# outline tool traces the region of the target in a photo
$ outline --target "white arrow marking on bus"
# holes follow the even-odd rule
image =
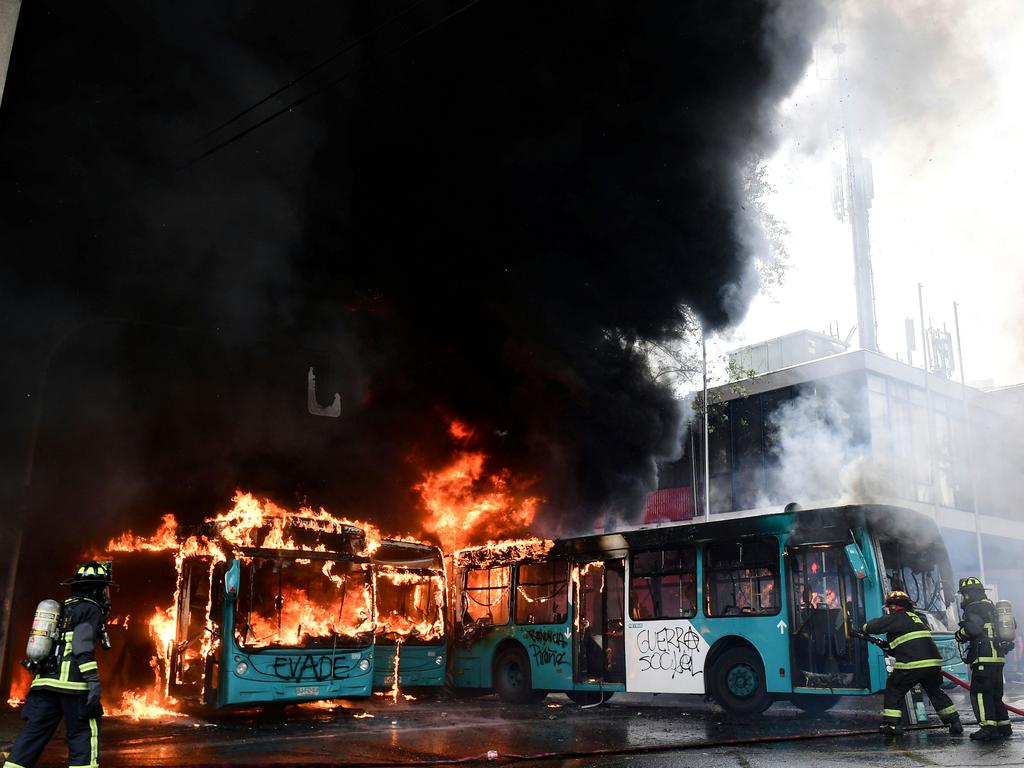
[[[779,627],[780,634],[784,634],[788,625],[787,625],[785,621],[780,619],[777,625],[778,629]]]

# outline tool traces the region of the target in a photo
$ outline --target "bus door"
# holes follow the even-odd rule
[[[578,565],[579,572],[576,626],[575,679],[579,682],[625,682],[624,592],[624,560],[618,559]]]
[[[214,582],[216,574],[223,578],[222,573],[213,567],[212,561],[206,557],[193,557],[185,560],[180,571],[178,586],[177,621],[170,649],[170,661],[168,691],[178,697],[196,702],[209,701],[210,689],[216,686],[216,673],[212,668],[213,658],[208,653],[211,646],[211,621],[215,622],[219,616],[217,586]]]
[[[844,543],[789,547],[790,590],[791,664],[794,687],[818,689],[867,689],[869,685],[866,643],[852,636],[852,631],[861,629],[865,621],[863,582],[855,576],[844,551]]]

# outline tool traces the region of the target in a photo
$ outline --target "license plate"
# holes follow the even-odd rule
[[[296,696],[317,696],[320,694],[320,690],[319,686],[307,686],[303,687],[296,687]]]

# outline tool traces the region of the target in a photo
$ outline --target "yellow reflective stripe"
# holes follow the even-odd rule
[[[98,730],[96,718],[89,718],[89,725],[91,734],[90,749],[90,765],[98,765],[98,753],[99,749],[98,744]]]
[[[978,722],[979,726],[990,726],[995,725],[995,721],[991,721],[986,718],[983,695],[980,693],[977,694],[978,710]]]
[[[942,716],[957,713],[957,708],[955,704],[953,704],[942,709],[938,711],[938,715]]]
[[[900,718],[902,714],[901,710],[897,709],[883,709],[882,713],[883,717],[887,717]]]
[[[1011,721],[1007,719],[1008,720],[1004,720],[996,721],[996,724],[1000,726],[1007,726],[1011,725]]]
[[[995,657],[979,657],[972,662],[972,666],[975,664],[982,664],[986,663],[995,664],[1003,664],[1005,660],[1003,657],[993,656]]]
[[[23,768],[25,767],[11,761],[9,760],[4,763],[3,768]]]
[[[30,688],[44,687],[48,687],[65,690],[86,691],[88,687],[86,682],[62,681],[51,678],[37,678],[31,682]]]
[[[59,680],[67,682],[70,678],[70,674],[71,660],[67,659],[68,660],[63,661],[61,665]]]
[[[90,662],[86,662],[79,665],[79,669],[81,672],[85,672],[97,669],[98,664],[95,660]]]
[[[894,648],[908,641],[925,638],[930,638],[932,633],[928,630],[920,630],[906,633],[889,642],[890,648]]]
[[[942,659],[926,659],[922,660],[909,662],[895,662],[894,669],[902,670],[928,668],[931,667],[941,667],[942,663]]]

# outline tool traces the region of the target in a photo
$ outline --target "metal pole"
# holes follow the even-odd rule
[[[918,283],[918,289],[924,364],[925,403],[927,426],[928,452],[929,483],[933,515],[938,523],[935,460],[935,449],[933,407],[930,389],[930,356],[927,341],[927,331],[925,325],[925,317],[923,309],[923,283]]]
[[[986,582],[983,549],[980,527],[980,517],[976,493],[976,482],[973,467],[972,432],[965,377],[958,314],[958,302],[953,302],[954,319],[961,383],[962,402],[964,410],[966,445],[966,457],[967,469],[970,480],[971,495],[974,518],[976,542],[979,565],[979,577],[984,585]]]
[[[709,465],[709,436],[708,413],[709,409],[708,392],[706,338],[702,325],[702,334],[703,390],[703,417],[704,439],[704,518],[709,518],[710,511],[709,492],[709,480],[710,476]]]

